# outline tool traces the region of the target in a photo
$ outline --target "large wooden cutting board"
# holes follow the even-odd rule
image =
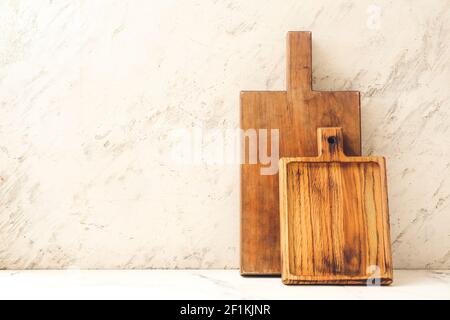
[[[289,32],[287,44],[287,91],[277,92],[241,92],[241,128],[245,130],[250,129],[279,129],[280,141],[279,149],[280,157],[315,156],[317,152],[316,131],[318,127],[343,127],[345,140],[344,148],[347,155],[361,155],[360,118],[360,92],[321,92],[312,90],[312,53],[310,32]],[[242,164],[241,169],[241,275],[281,275],[279,209],[278,175],[261,175],[261,164]]]
[[[344,140],[341,128],[325,128],[318,130],[318,157],[284,158],[280,159],[280,210],[282,261],[282,279],[284,284],[376,284],[387,285],[391,283],[393,278],[385,159],[381,157],[348,157],[344,154],[342,146]]]

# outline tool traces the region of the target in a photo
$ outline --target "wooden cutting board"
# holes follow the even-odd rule
[[[284,158],[280,160],[280,210],[282,261],[282,279],[285,284],[365,284],[369,281],[385,285],[392,283],[393,273],[392,266],[385,159],[381,157],[347,157],[343,150],[344,139],[340,128],[318,129],[318,157]]]
[[[312,53],[310,32],[289,32],[287,39],[287,91],[277,92],[241,92],[241,126],[242,130],[255,129],[279,129],[279,157],[315,156],[317,151],[316,130],[320,127],[343,127],[345,140],[344,149],[347,155],[361,155],[360,118],[360,92],[321,92],[312,90]],[[279,208],[278,175],[262,175],[260,170],[265,165],[255,164],[242,164],[241,169],[241,275],[281,275]],[[247,156],[248,148],[243,152]]]

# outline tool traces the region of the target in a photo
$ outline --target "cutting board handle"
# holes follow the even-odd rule
[[[341,160],[346,157],[343,146],[344,145],[343,134],[342,128],[336,127],[332,127],[330,128],[318,128],[317,132],[318,142],[318,153],[320,158],[326,161],[337,161]]]
[[[307,93],[312,91],[312,36],[311,32],[289,32],[287,36],[287,91],[295,91],[301,94]]]

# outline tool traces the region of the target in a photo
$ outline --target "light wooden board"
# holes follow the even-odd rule
[[[284,158],[280,160],[280,206],[282,265],[282,279],[285,284],[366,284],[369,279],[385,285],[392,282],[392,266],[385,160],[381,157],[348,157],[344,154],[342,146],[343,141],[342,130],[338,128],[318,129],[318,157]]]
[[[348,155],[361,155],[360,118],[360,95],[357,91],[339,92],[320,92],[312,90],[312,53],[310,32],[289,32],[287,44],[287,91],[277,92],[241,92],[241,128],[245,130],[250,129],[279,129],[280,138],[279,157],[317,156],[316,131],[318,127],[344,127],[345,150]],[[281,275],[279,208],[278,174],[265,176],[260,173],[261,164],[242,164],[241,169],[241,275]]]

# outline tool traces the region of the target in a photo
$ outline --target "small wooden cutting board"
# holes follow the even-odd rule
[[[316,138],[316,130],[320,127],[343,127],[345,138],[344,151],[349,155],[361,155],[360,116],[360,96],[358,91],[342,91],[336,92],[314,91],[312,87],[312,53],[310,32],[289,32],[287,44],[287,91],[272,92],[256,91],[245,91],[241,93],[241,126],[242,130],[279,129],[279,157],[315,156],[317,151]],[[260,170],[266,166],[259,164],[242,164],[241,169],[241,275],[281,275],[278,174],[262,175]]]
[[[385,285],[391,284],[393,279],[385,159],[381,157],[348,157],[344,154],[343,147],[344,140],[341,128],[318,128],[318,157],[281,158],[280,163],[280,207],[282,262],[282,279],[285,284],[378,284]]]

